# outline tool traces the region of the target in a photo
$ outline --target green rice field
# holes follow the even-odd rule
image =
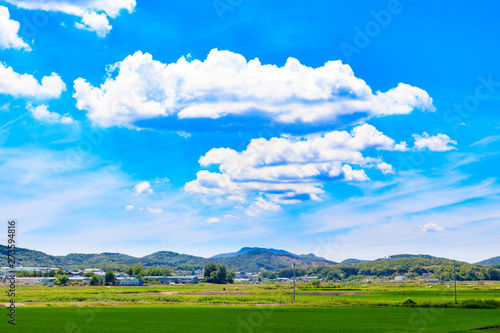
[[[446,284],[431,285],[404,283],[389,283],[325,285],[313,289],[309,284],[298,284],[295,303],[292,298],[292,288],[290,284],[234,285],[214,285],[208,284],[190,285],[127,287],[82,286],[48,287],[18,286],[16,292],[16,327],[8,324],[7,307],[3,309],[0,331],[31,332],[158,332],[246,332],[465,332],[478,329],[482,331],[500,331],[500,283],[480,284],[476,283],[460,283],[458,289],[458,305],[454,304],[453,286]],[[1,287],[0,303],[8,303],[7,288]]]
[[[468,309],[441,309],[399,308],[367,308],[335,307],[331,308],[295,307],[204,306],[132,306],[89,308],[18,308],[16,327],[8,327],[5,319],[0,325],[1,331],[30,332],[185,332],[465,332],[471,329],[500,325],[500,310]]]

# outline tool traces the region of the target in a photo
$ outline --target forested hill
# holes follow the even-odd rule
[[[326,280],[343,280],[348,279],[355,280],[370,276],[379,278],[388,277],[392,278],[398,275],[405,275],[410,278],[420,276],[425,273],[432,273],[431,277],[439,279],[442,281],[448,281],[453,279],[453,260],[434,258],[425,258],[417,256],[407,257],[404,256],[396,259],[385,259],[368,262],[364,262],[352,264],[341,264],[333,266],[308,268],[307,274],[312,275],[316,275]],[[456,261],[457,280],[500,280],[500,265],[487,266]]]
[[[375,260],[373,261],[379,261],[395,259],[412,258],[431,259],[439,259],[448,260],[447,258],[437,257],[429,255],[420,254],[416,255],[408,254],[400,254],[396,255],[393,255]]]
[[[477,264],[482,265],[500,265],[500,256],[496,257],[494,257],[489,259],[478,262]]]
[[[55,256],[46,254],[42,252],[17,247],[15,256],[16,258],[16,266],[21,266],[28,267],[32,266],[45,267],[81,267],[79,268],[91,267],[107,269],[120,268],[131,265],[138,264],[145,266],[164,267],[176,267],[182,265],[204,265],[209,262],[213,262],[225,264],[231,269],[239,271],[255,272],[262,270],[276,270],[288,267],[294,262],[298,266],[334,265],[337,263],[320,258],[307,256],[301,257],[291,254],[279,254],[266,251],[251,251],[237,256],[225,258],[206,258],[200,257],[168,251],[160,251],[140,258],[118,253],[84,254],[78,254],[74,253],[63,256]],[[0,266],[7,266],[7,255],[8,249],[6,246],[0,245]]]

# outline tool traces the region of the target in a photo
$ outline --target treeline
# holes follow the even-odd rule
[[[144,276],[172,276],[173,274],[173,270],[169,268],[165,268],[163,269],[155,267],[151,267],[145,268],[142,266],[137,264],[127,268],[124,272],[124,273],[142,280]]]
[[[425,273],[431,273],[430,278],[434,278],[444,281],[449,281],[453,279],[453,261],[445,259],[405,258],[396,259],[382,260],[371,262],[365,262],[353,264],[341,264],[333,266],[303,267],[296,268],[296,276],[317,276],[326,281],[346,281],[360,279],[365,277],[388,278],[392,278],[399,275],[405,275],[410,278],[414,278],[420,276]],[[470,264],[463,262],[456,262],[456,268],[457,280],[461,281],[500,280],[500,265],[485,266],[474,264]],[[271,279],[279,277],[288,278],[293,276],[293,270],[290,268],[278,270],[276,273],[270,272],[262,272],[261,277]]]

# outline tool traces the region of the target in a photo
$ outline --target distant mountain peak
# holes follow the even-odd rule
[[[233,257],[254,251],[259,251],[268,252],[276,254],[295,256],[297,257],[304,258],[304,257],[324,260],[328,260],[327,259],[320,257],[317,256],[312,253],[308,254],[303,254],[299,255],[289,252],[285,250],[271,248],[251,247],[244,247],[239,250],[240,251],[234,252],[217,254],[217,255],[210,257],[213,258],[228,258]]]
[[[233,257],[250,252],[255,251],[260,251],[269,252],[277,254],[293,255],[296,256],[296,255],[287,251],[283,250],[276,249],[270,248],[250,247],[244,247],[239,250],[240,251],[234,252],[217,254],[217,255],[210,257],[213,258],[224,258]]]

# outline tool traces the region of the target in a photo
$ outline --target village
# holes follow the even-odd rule
[[[0,267],[0,283],[6,284],[10,278],[15,277],[15,285],[39,285],[52,287],[58,284],[59,276],[66,276],[67,280],[64,284],[76,286],[83,286],[109,284],[115,286],[140,286],[154,284],[174,285],[197,284],[203,280],[204,276],[204,268],[193,271],[177,270],[171,275],[162,276],[158,275],[148,275],[136,277],[123,272],[114,272],[110,271],[106,272],[100,268],[88,268],[84,269],[74,268],[28,267],[17,267],[12,269],[8,267]],[[264,281],[285,282],[291,282],[294,278],[280,277],[268,278],[263,276],[262,272],[235,272],[233,282],[236,283],[242,283],[259,284]],[[386,276],[379,278],[369,276],[359,280],[361,282],[371,282],[392,280],[396,282],[404,282],[410,279],[405,275],[392,277]],[[431,273],[424,273],[415,278],[425,283],[440,283],[439,279],[430,278]],[[323,280],[316,276],[299,276],[296,281],[304,283]],[[110,282],[112,283],[107,283],[106,274],[111,275]],[[98,283],[92,283],[92,281],[98,281]],[[97,277],[92,280],[93,276]]]

